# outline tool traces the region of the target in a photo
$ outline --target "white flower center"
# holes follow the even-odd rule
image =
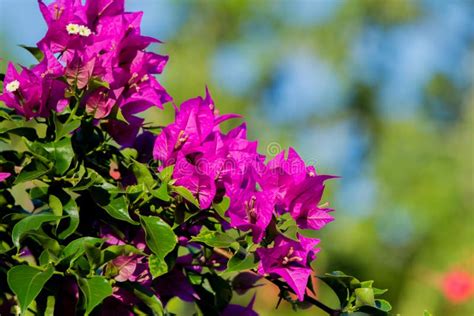
[[[16,80],[9,82],[6,86],[6,90],[9,92],[14,92],[18,90],[20,86],[20,82],[17,80]]]
[[[91,30],[86,26],[82,25],[80,26],[79,27],[79,35],[86,37],[89,37],[87,36],[91,35]]]
[[[71,23],[66,26],[66,31],[67,29],[68,34],[73,35],[79,34],[80,26],[81,25]]]
[[[86,37],[90,36],[92,32],[91,31],[87,26],[71,23],[66,26],[66,29],[69,35],[79,35],[85,37]]]

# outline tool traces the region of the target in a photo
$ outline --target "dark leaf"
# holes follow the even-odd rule
[[[35,57],[37,61],[41,61],[44,59],[44,55],[42,51],[37,47],[32,47],[24,45],[18,45],[23,48],[29,52]]]

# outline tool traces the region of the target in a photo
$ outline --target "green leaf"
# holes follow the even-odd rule
[[[163,258],[161,258],[158,256],[154,255],[150,255],[148,258],[149,268],[153,278],[159,277],[160,276],[168,272],[168,266]]]
[[[98,276],[94,276],[88,279],[82,278],[79,279],[79,286],[81,290],[84,295],[86,308],[85,315],[87,315],[91,313],[97,305],[98,305],[106,298],[112,295],[113,291],[112,287],[109,283],[104,277]]]
[[[134,225],[138,225],[139,223],[133,220],[130,216],[128,209],[128,205],[125,196],[121,196],[119,197],[114,199],[107,205],[101,207],[106,210],[109,214],[111,216],[116,219],[128,222],[129,223]]]
[[[49,157],[54,163],[54,168],[57,174],[62,175],[68,170],[74,156],[74,151],[72,147],[70,138],[62,138],[64,139],[50,143],[45,144],[41,144],[35,143],[39,145],[37,146],[41,146],[49,153]]]
[[[424,309],[423,316],[432,316],[432,315],[429,311],[425,310]]]
[[[122,155],[127,159],[133,159],[133,160],[137,159],[138,155],[138,153],[136,149],[127,147],[121,150]]]
[[[374,295],[381,295],[387,292],[388,290],[389,289],[384,289],[372,288],[374,292]]]
[[[55,298],[54,296],[48,296],[47,300],[47,304],[44,315],[47,316],[54,316]]]
[[[168,183],[171,179],[172,175],[174,171],[174,165],[169,165],[171,166],[166,167],[159,173],[159,177],[162,181],[164,183]]]
[[[126,244],[124,245],[113,245],[106,248],[103,252],[103,261],[104,263],[112,260],[119,256],[129,256],[133,254],[138,254],[144,256],[146,255],[143,251],[131,245]]]
[[[104,81],[97,77],[92,77],[89,82],[89,90],[92,91],[93,91],[101,87],[103,87],[108,89],[110,88],[110,84],[108,82]]]
[[[162,183],[160,187],[159,188],[152,191],[151,192],[153,196],[159,199],[167,202],[170,201],[171,198],[168,193],[168,186],[166,183]]]
[[[96,245],[86,244],[84,246],[87,259],[92,270],[94,270],[100,266],[103,262],[104,257],[104,253]]]
[[[223,309],[230,301],[232,297],[232,288],[229,282],[225,280],[221,277],[217,275],[213,274],[208,274],[207,277],[213,291],[214,291],[216,300],[216,305],[219,309]]]
[[[159,217],[153,216],[140,216],[140,220],[144,229],[146,233],[146,242],[151,251],[160,258],[163,259],[169,253],[173,250],[177,243],[177,238],[170,226]]]
[[[36,131],[36,129],[29,127],[15,127],[13,128],[1,129],[0,133],[3,137],[7,137],[8,134],[12,134],[25,137],[27,139],[31,141],[34,141],[38,139],[38,135]]]
[[[79,216],[79,209],[74,198],[65,192],[61,190],[62,194],[60,195],[63,205],[63,209],[66,214],[68,214],[69,224],[66,229],[65,229],[57,236],[61,239],[65,239],[74,233],[78,227],[80,219]]]
[[[357,312],[361,312],[368,315],[375,316],[386,316],[390,315],[385,311],[373,306],[363,306],[359,308],[358,307]]]
[[[278,230],[286,237],[296,241],[299,241],[297,234],[298,232],[298,227],[296,221],[292,218],[290,214],[287,213],[280,217],[281,222],[278,226]]]
[[[335,271],[330,273],[327,273],[323,276],[318,276],[318,278],[325,282],[336,294],[340,302],[341,308],[343,308],[347,305],[351,291],[351,282],[358,282],[358,280],[352,276],[349,276],[340,271]]]
[[[14,182],[14,185],[29,181],[38,179],[45,174],[52,170],[52,169],[41,162],[37,160],[33,160],[32,162],[22,169],[20,173],[16,178]]]
[[[10,269],[7,274],[7,281],[9,286],[18,298],[20,305],[22,315],[25,315],[28,307],[41,291],[46,283],[51,277],[53,275],[54,269],[52,266],[48,266],[46,270],[42,270],[30,266],[22,265],[18,265]]]
[[[20,242],[21,238],[29,232],[36,230],[40,228],[42,224],[60,219],[61,217],[54,215],[43,213],[45,214],[37,214],[28,216],[19,221],[13,228],[12,235],[12,241],[16,247],[20,247]]]
[[[117,198],[115,193],[110,193],[105,189],[101,187],[95,187],[91,192],[93,198],[99,206],[105,210],[111,216],[116,219],[124,221],[134,225],[138,225],[139,223],[133,220],[130,216],[128,208],[128,202],[125,196],[120,194]],[[115,188],[107,188],[108,190],[115,189]]]
[[[104,183],[104,178],[94,170],[92,169],[86,168],[85,173],[81,179],[74,187],[71,191],[83,191],[90,188],[92,186]],[[94,193],[93,190],[92,193]]]
[[[93,237],[81,237],[70,242],[61,252],[60,259],[67,263],[71,267],[77,259],[84,254],[86,249],[87,245],[96,246],[100,246],[104,243],[104,239]]]
[[[60,121],[56,119],[55,124],[56,129],[55,130],[56,135],[56,139],[60,139],[69,134],[73,131],[79,128],[82,122],[78,119],[73,119],[70,121],[65,122],[64,124],[60,122]]]
[[[144,164],[137,161],[134,161],[132,165],[132,169],[137,180],[138,184],[142,184],[142,183],[150,187],[153,186],[155,182],[156,182],[151,173],[147,165]]]
[[[32,54],[37,60],[37,61],[41,61],[44,59],[44,55],[42,51],[37,47],[32,47],[24,45],[18,45],[23,48]]]
[[[63,207],[60,199],[57,197],[53,195],[49,195],[49,203],[48,203],[54,215],[58,216],[62,216],[63,212]]]
[[[163,306],[161,302],[155,294],[148,289],[144,287],[137,283],[133,283],[132,285],[131,283],[132,290],[135,296],[138,298],[149,307],[151,311],[153,316],[160,316],[165,315]]]
[[[255,268],[258,264],[258,262],[255,257],[256,256],[252,253],[247,253],[242,256],[238,253],[237,253],[229,260],[227,264],[227,268],[224,272],[238,272],[246,270]]]
[[[231,246],[235,241],[233,238],[226,234],[221,232],[213,231],[208,230],[203,228],[198,235],[194,237],[191,239],[192,241],[201,242],[211,247],[226,248],[231,247]]]
[[[199,208],[200,206],[198,200],[194,197],[193,193],[186,188],[187,187],[179,186],[174,186],[173,185],[172,190],[185,199],[190,202],[194,205]]]
[[[376,299],[375,302],[376,307],[381,310],[388,312],[392,309],[392,308],[391,304],[387,301],[382,299]],[[432,315],[428,313],[429,316]]]
[[[225,196],[220,203],[215,203],[214,202],[213,207],[220,217],[225,220],[228,221],[228,219],[225,215],[225,213],[229,207],[230,205],[230,199],[226,196]]]
[[[58,258],[54,252],[49,249],[44,249],[39,258],[39,264],[40,266],[44,266],[50,263],[54,263],[55,264],[59,262]]]
[[[356,300],[356,306],[362,306],[366,305],[371,306],[375,306],[374,292],[373,292],[372,288],[358,288],[353,292],[355,292]]]

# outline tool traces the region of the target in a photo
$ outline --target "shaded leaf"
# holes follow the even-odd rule
[[[44,54],[38,47],[34,47],[23,45],[18,45],[23,48],[29,52],[35,57],[37,61],[42,61],[44,58]]]
[[[86,308],[85,315],[87,315],[91,313],[97,305],[99,305],[102,301],[113,293],[112,287],[109,283],[104,277],[98,276],[94,276],[90,278],[79,278],[79,286],[81,290],[84,295]]]
[[[52,170],[52,169],[41,162],[37,160],[33,160],[32,162],[22,169],[20,173],[16,178],[14,182],[15,185],[18,184],[29,181],[33,180],[38,179],[45,174]]]
[[[79,208],[74,198],[65,192],[61,190],[62,194],[59,196],[61,199],[63,204],[63,208],[64,212],[68,215],[69,223],[66,229],[65,229],[57,236],[61,239],[65,239],[74,233],[78,227],[80,219],[79,218]]]
[[[19,221],[13,228],[12,233],[12,240],[15,246],[18,247],[20,246],[20,241],[23,236],[29,232],[39,229],[43,223],[54,221],[61,218],[61,217],[55,215],[42,213],[44,214],[37,214],[28,216]]]

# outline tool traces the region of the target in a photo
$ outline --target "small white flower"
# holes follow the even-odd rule
[[[73,35],[79,34],[81,25],[71,23],[66,26],[66,31],[67,29],[68,34]]]
[[[83,36],[84,37],[89,37],[87,36],[91,35],[91,31],[87,26],[81,25],[79,27],[79,35]]]
[[[20,86],[20,82],[17,80],[16,80],[9,82],[6,86],[6,90],[9,92],[14,92],[18,90]]]

